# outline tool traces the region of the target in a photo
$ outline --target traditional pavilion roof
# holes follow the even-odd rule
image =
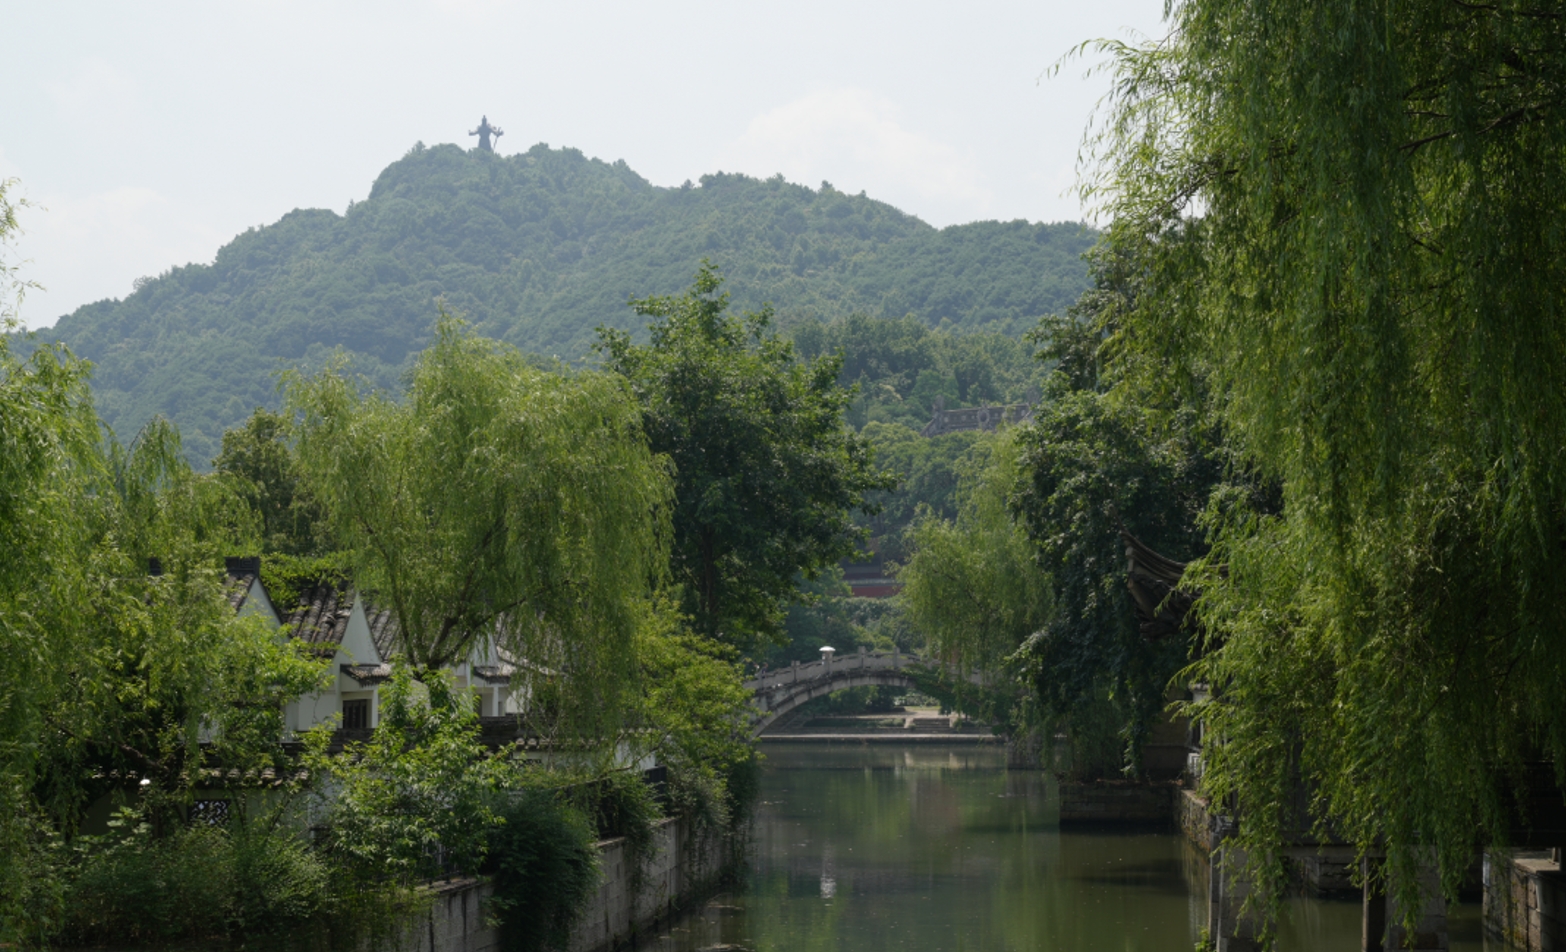
[[[996,405],[947,410],[944,406],[944,399],[937,396],[930,421],[920,432],[921,436],[930,437],[956,432],[976,430],[993,431],[1002,423],[1017,424],[1033,419],[1033,408],[1030,404]]]
[[[1188,613],[1199,593],[1179,586],[1187,563],[1174,561],[1154,551],[1122,526],[1119,531],[1125,543],[1128,562],[1127,584],[1133,600],[1140,632],[1148,640],[1158,640],[1178,634],[1185,626]]]

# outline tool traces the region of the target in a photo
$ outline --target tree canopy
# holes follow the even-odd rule
[[[1526,3],[1454,4],[1423,0],[1350,5],[1187,0],[1171,6],[1171,37],[1148,47],[1116,46],[1119,85],[1095,145],[1100,163],[1088,190],[1113,218],[1110,240],[1148,276],[1139,302],[1125,313],[1117,347],[1155,359],[1177,382],[1206,391],[1239,461],[1282,486],[1282,514],[1215,505],[1208,524],[1216,546],[1195,577],[1210,650],[1197,671],[1216,691],[1202,715],[1222,740],[1208,758],[1207,788],[1242,805],[1241,835],[1269,886],[1279,885],[1277,835],[1297,775],[1312,786],[1317,817],[1364,848],[1386,848],[1395,887],[1412,899],[1417,859],[1436,848],[1447,888],[1455,891],[1478,830],[1491,843],[1507,839],[1506,794],[1523,763],[1543,758],[1566,771],[1566,635],[1559,553],[1566,542],[1566,320],[1566,19]]]
[[[986,436],[962,462],[961,504],[955,519],[943,518],[926,508],[910,529],[912,554],[898,575],[905,585],[902,595],[912,622],[924,632],[938,656],[966,670],[1000,674],[1025,640],[1049,621],[1054,606],[1049,574],[1039,568],[1034,547],[1007,504],[1021,477],[1015,433]]]
[[[845,426],[843,415],[852,393],[836,384],[841,360],[833,354],[799,362],[790,342],[771,333],[771,308],[739,315],[728,313],[729,299],[716,268],[704,263],[687,294],[634,301],[636,312],[653,317],[648,345],[635,344],[628,333],[602,327],[600,345],[607,367],[626,378],[642,407],[642,419],[652,448],[673,461],[675,482],[671,565],[683,608],[703,635],[745,648],[778,637],[784,606],[798,598],[797,581],[855,552],[862,534],[853,523],[854,510],[866,508],[866,492],[891,487],[891,480],[874,469],[868,444]]]
[[[350,564],[354,585],[396,613],[399,653],[418,672],[461,663],[477,652],[498,646],[530,670],[564,673],[583,714],[609,714],[618,702],[614,692],[628,679],[632,638],[647,609],[648,591],[664,573],[671,489],[667,471],[643,437],[639,410],[621,379],[602,373],[561,374],[535,369],[514,348],[475,336],[464,324],[443,319],[435,343],[419,357],[404,400],[365,392],[340,368],[288,379],[288,407],[298,414],[299,464]]]
[[[327,528],[325,514],[305,487],[296,456],[293,451],[290,421],[281,414],[258,407],[243,424],[225,431],[222,436],[220,453],[212,462],[214,470],[228,479],[230,483],[247,501],[261,523],[261,550],[269,554],[308,555],[328,546],[323,536]]]

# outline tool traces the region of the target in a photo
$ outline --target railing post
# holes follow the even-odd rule
[[[792,675],[792,683],[798,683],[799,679],[799,669],[800,665],[798,660],[794,660],[791,665]]]
[[[1370,857],[1363,857],[1361,861],[1362,895],[1362,952],[1383,952],[1387,928],[1387,901],[1380,875],[1379,863]]]
[[[893,654],[893,670],[901,670],[902,665],[900,647],[894,643]]]
[[[866,666],[866,646],[860,645],[858,649],[859,663],[859,669],[864,670]]]

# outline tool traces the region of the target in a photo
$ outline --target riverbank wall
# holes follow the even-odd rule
[[[689,820],[671,819],[661,822],[655,832],[655,854],[644,869],[640,890],[633,893],[632,880],[635,870],[625,838],[600,841],[600,885],[571,938],[568,952],[608,952],[630,945],[638,935],[646,933],[704,896],[725,873],[726,844],[719,834],[702,835]],[[485,904],[492,890],[487,883],[472,879],[451,881],[434,887],[435,897],[427,912],[408,925],[400,952],[497,952],[501,947],[499,929],[485,924]]]
[[[1484,906],[1484,928],[1489,937],[1521,952],[1553,952],[1566,949],[1566,875],[1548,851],[1530,851],[1506,852],[1495,850],[1486,852],[1483,862]]]
[[[632,881],[635,870],[627,842],[622,838],[600,843],[602,879],[598,890],[572,937],[569,952],[606,952],[629,944],[640,934],[670,918],[705,895],[724,874],[727,844],[717,831],[701,832],[688,820],[664,820],[655,833],[656,854],[643,871],[642,888],[633,894]]]
[[[1125,781],[1098,781],[1094,782],[1060,782],[1060,821],[1063,825],[1078,824],[1108,824],[1165,825],[1170,822],[1173,799],[1181,792],[1176,784],[1167,782],[1142,783]]]

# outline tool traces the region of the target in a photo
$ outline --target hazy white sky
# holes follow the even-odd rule
[[[1110,81],[1077,60],[1049,79],[1047,69],[1083,39],[1161,36],[1163,0],[926,3],[504,2],[472,0],[271,3],[33,3],[8,8],[6,54],[0,61],[0,176],[21,179],[20,193],[40,207],[23,210],[25,274],[47,287],[30,295],[22,313],[31,326],[44,326],[84,303],[129,293],[133,279],[193,261],[210,262],[217,248],[245,228],[271,223],[294,207],[342,208],[365,197],[376,174],[417,141],[466,143],[481,114],[506,130],[497,151],[512,154],[541,141],[627,164],[657,185],[672,185],[720,170],[866,192],[939,226],[982,219],[1079,220],[1084,214],[1071,188],[1082,132]]]

